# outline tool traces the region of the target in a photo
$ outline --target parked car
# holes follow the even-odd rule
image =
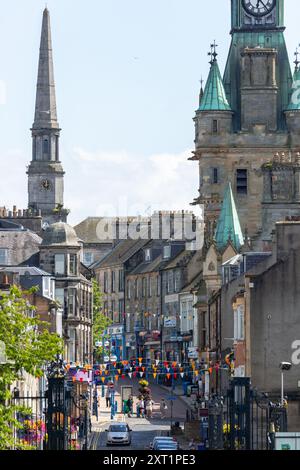
[[[155,451],[172,451],[179,450],[179,448],[178,443],[169,441],[159,441],[157,442],[156,442],[152,450]]]
[[[106,429],[107,434],[106,443],[107,446],[112,445],[131,445],[131,433],[132,431],[126,423],[114,423],[116,424],[111,424],[108,429]]]
[[[170,442],[174,444],[178,445],[178,444],[175,438],[168,436],[158,436],[153,439],[153,440],[150,444],[149,448],[152,449],[154,448],[155,444],[159,442],[164,443]]]

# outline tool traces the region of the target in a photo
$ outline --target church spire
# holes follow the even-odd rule
[[[42,30],[41,37],[39,59],[38,75],[36,99],[35,116],[33,127],[33,129],[55,129],[59,128],[57,117],[56,98],[54,77],[53,58],[51,34],[50,16],[49,11],[46,7],[43,14]]]
[[[57,116],[52,49],[51,37],[50,16],[47,7],[43,14],[42,30],[40,46],[36,100],[35,117],[33,125],[31,130],[32,134],[32,160],[28,168],[28,208],[35,213],[41,213],[44,221],[48,223],[52,223],[60,220],[66,221],[67,216],[67,212],[64,208],[64,171],[60,159],[59,145],[60,131]]]

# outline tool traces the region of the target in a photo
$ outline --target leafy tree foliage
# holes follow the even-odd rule
[[[102,343],[105,338],[105,330],[111,325],[112,321],[106,317],[102,312],[103,305],[102,294],[96,279],[93,279],[93,318],[93,336],[94,346],[98,342]],[[102,346],[96,348],[95,353],[95,361],[101,361],[103,356],[104,351],[103,344]]]
[[[8,293],[0,293],[0,341],[6,357],[0,365],[0,450],[7,449],[13,445],[13,428],[18,428],[19,424],[15,418],[16,412],[20,413],[25,410],[13,405],[11,401],[11,387],[15,381],[21,378],[23,373],[26,372],[37,378],[42,377],[44,373],[44,369],[47,363],[54,360],[62,351],[63,346],[61,338],[57,335],[50,332],[48,323],[40,321],[36,314],[36,309],[29,301],[31,295],[35,293],[37,289],[32,289],[28,291],[21,291],[18,287],[13,286]]]

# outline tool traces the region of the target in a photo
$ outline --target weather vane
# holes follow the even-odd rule
[[[213,43],[213,44],[210,45],[210,47],[211,51],[207,54],[211,57],[210,65],[211,64],[216,61],[216,58],[218,54],[217,55],[216,48],[219,46],[216,43],[215,39]]]

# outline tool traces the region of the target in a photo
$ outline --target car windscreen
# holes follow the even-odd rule
[[[109,431],[110,432],[127,432],[127,427],[123,425],[112,425],[114,426],[110,426]]]

